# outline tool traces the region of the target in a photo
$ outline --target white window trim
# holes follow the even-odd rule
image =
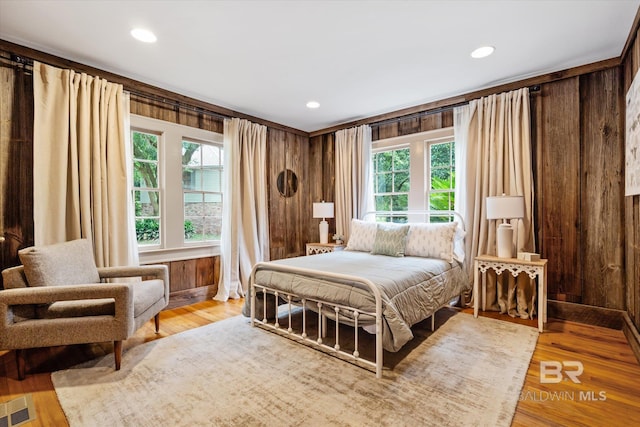
[[[184,242],[184,236],[183,227],[168,227],[169,223],[183,224],[184,220],[182,185],[182,143],[183,139],[216,144],[223,144],[223,138],[222,134],[160,120],[142,116],[131,114],[131,130],[159,134],[158,160],[160,193],[161,239],[160,244],[146,247],[139,247],[140,264],[175,261],[213,256],[220,254],[219,242]],[[166,185],[173,182],[175,185]]]
[[[372,151],[374,154],[378,152],[401,148],[409,146],[410,150],[410,188],[408,200],[408,209],[420,211],[428,210],[429,206],[428,201],[428,178],[430,175],[428,156],[424,154],[428,145],[432,143],[454,141],[454,127],[445,128],[379,140],[372,143]],[[424,221],[424,216],[417,217],[409,216],[409,222]]]

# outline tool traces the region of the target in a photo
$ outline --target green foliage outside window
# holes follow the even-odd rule
[[[160,240],[160,195],[158,177],[158,145],[159,139],[158,135],[136,131],[132,131],[132,141],[134,162],[133,173],[133,190],[134,207],[136,218],[136,236],[139,244],[158,244]]]
[[[404,211],[408,210],[408,195],[410,188],[410,152],[409,148],[401,148],[395,150],[380,152],[374,154],[374,198],[376,211]],[[395,216],[391,217],[377,216],[378,221],[406,222],[408,218]]]

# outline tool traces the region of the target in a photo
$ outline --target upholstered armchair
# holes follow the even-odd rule
[[[7,269],[2,272],[4,288],[0,293],[0,349],[16,351],[19,379],[23,379],[25,374],[24,349],[40,347],[114,341],[115,370],[120,370],[122,351],[122,341],[130,337],[146,322],[155,317],[156,334],[159,330],[159,313],[169,303],[169,280],[167,267],[163,265],[124,267],[96,268],[91,245],[87,240],[82,239],[58,244],[24,249],[18,252],[23,265]],[[121,282],[116,279],[136,277]]]

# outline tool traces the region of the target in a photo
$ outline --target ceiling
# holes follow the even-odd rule
[[[620,56],[640,4],[640,0],[512,0],[490,1],[436,0],[412,1],[234,1],[38,0],[0,0],[0,38],[247,114],[309,132],[356,120],[543,74]],[[158,41],[149,45],[134,40],[129,33],[133,27],[144,27],[156,33]],[[495,46],[495,54],[483,59],[472,59],[469,52],[482,45]],[[304,107],[310,99],[322,104],[315,110]]]

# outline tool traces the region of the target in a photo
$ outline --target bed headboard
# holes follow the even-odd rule
[[[459,224],[460,228],[464,231],[466,231],[466,227],[464,219],[458,212],[449,210],[445,211],[441,210],[437,211],[420,211],[412,210],[410,211],[370,211],[364,214],[360,219],[365,220],[372,220],[375,216],[398,217],[407,217],[408,219],[407,223],[426,222],[428,218],[441,217],[453,217]]]

